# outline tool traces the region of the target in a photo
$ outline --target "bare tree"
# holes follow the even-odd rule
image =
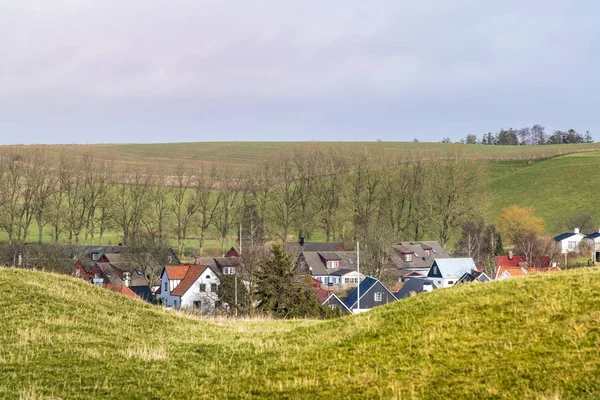
[[[197,217],[195,223],[195,232],[198,238],[198,249],[199,255],[202,255],[206,233],[211,225],[215,224],[215,218],[221,204],[224,199],[225,192],[218,187],[218,173],[215,167],[210,169],[204,168],[200,168],[197,172],[193,182],[194,196],[194,206],[197,211]],[[230,199],[226,201],[229,203]]]
[[[280,229],[279,234],[280,238],[285,242],[292,226],[293,219],[300,205],[300,198],[299,196],[300,188],[297,183],[298,177],[298,172],[293,162],[287,156],[283,155],[276,160],[272,165],[273,175],[273,189],[271,199],[271,204],[272,218]]]
[[[341,216],[343,198],[342,193],[348,167],[348,161],[343,155],[336,151],[331,150],[326,153],[320,154],[315,161],[318,165],[318,178],[314,185],[314,189],[316,200],[316,205],[318,212],[318,217],[325,232],[327,242],[338,239],[336,229]]]
[[[120,228],[124,244],[127,245],[140,233],[143,225],[143,221],[147,214],[150,206],[150,183],[152,180],[152,174],[149,170],[145,175],[139,171],[135,171],[130,174],[124,172],[117,186],[114,208],[114,213],[116,225]]]
[[[471,218],[478,216],[482,211],[482,206],[485,202],[486,166],[480,161],[469,159],[463,154],[458,154],[453,158],[436,161],[430,165],[431,173],[428,180],[427,213],[428,222],[432,231],[436,232],[441,243],[445,247],[451,237],[464,222]]]

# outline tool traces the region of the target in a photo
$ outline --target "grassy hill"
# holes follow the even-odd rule
[[[595,268],[484,284],[468,285],[424,294],[360,315],[329,321],[296,321],[199,319],[161,310],[67,277],[0,268],[0,398],[183,398],[513,398],[517,399],[600,398],[600,270]]]
[[[414,142],[198,142],[192,143],[128,144],[57,145],[0,146],[0,153],[14,150],[25,151],[42,148],[55,155],[65,154],[70,157],[80,157],[91,151],[100,159],[115,161],[119,165],[125,168],[138,167],[170,170],[178,162],[190,167],[205,163],[234,167],[243,169],[260,164],[266,158],[289,152],[293,149],[317,147],[328,149],[335,149],[341,152],[352,150],[363,149],[379,155],[409,154],[421,151],[454,152],[458,151],[465,152],[475,159],[490,160],[526,160],[541,159],[578,152],[600,151],[600,143],[534,146],[491,146]]]
[[[579,211],[589,210],[597,212],[600,208],[600,197],[596,194],[600,184],[600,176],[596,172],[600,166],[600,152],[572,154],[533,162],[499,162],[491,164],[491,187],[494,198],[492,209],[493,214],[497,216],[503,208],[513,204],[533,207],[536,215],[543,218],[546,222],[546,229],[548,233],[557,233],[557,225],[567,217]]]

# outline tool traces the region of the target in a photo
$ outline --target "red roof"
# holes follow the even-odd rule
[[[312,288],[312,290],[315,295],[315,296],[319,302],[319,304],[321,304],[329,297],[329,293],[327,290],[320,288]]]
[[[184,277],[174,290],[171,293],[172,296],[180,296],[184,295],[193,284],[197,281],[200,276],[208,267],[207,265],[189,265],[186,273]]]
[[[102,286],[106,289],[120,294],[133,299],[142,300],[138,295],[133,292],[130,288],[122,284],[113,284],[107,283]]]
[[[322,282],[319,280],[313,277],[312,278],[312,286],[315,288],[320,288],[322,286]]]
[[[178,266],[166,266],[165,269],[167,273],[167,276],[169,280],[183,280],[186,275],[190,266],[188,265],[182,265]]]
[[[521,262],[525,263],[527,260],[525,256],[514,256],[510,260],[508,256],[496,256],[495,258],[496,268],[503,267],[518,267]],[[533,267],[549,268],[550,263],[549,256],[545,256],[540,259],[535,259]]]
[[[543,272],[556,272],[561,270],[557,267],[541,268],[531,267],[527,268],[513,267],[504,267],[502,266],[497,268],[496,279],[497,279],[501,276],[506,272],[511,277],[525,276],[531,274]]]

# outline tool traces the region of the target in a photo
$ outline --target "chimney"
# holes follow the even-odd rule
[[[508,252],[508,259],[511,260],[513,259],[513,252],[514,251],[510,250]]]
[[[131,282],[131,276],[129,272],[125,272],[123,278],[125,286],[129,287]]]
[[[299,245],[302,246],[304,245],[305,241],[304,236],[300,236],[299,241]]]
[[[579,228],[575,228],[574,231],[575,234],[579,234],[580,233]]]

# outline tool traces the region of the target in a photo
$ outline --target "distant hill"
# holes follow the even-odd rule
[[[572,154],[529,163],[525,162],[499,162],[491,164],[491,190],[494,196],[494,201],[492,207],[492,213],[496,216],[500,213],[502,208],[514,204],[533,207],[537,216],[541,217],[546,221],[546,232],[559,234],[557,225],[566,218],[580,211],[594,211],[600,216],[600,197],[597,193],[600,186],[600,176],[597,172],[600,168],[600,152]]]
[[[584,151],[600,151],[600,143],[533,146],[494,146],[412,142],[195,142],[191,143],[128,144],[60,145],[0,146],[0,153],[10,151],[11,149],[30,150],[42,147],[56,155],[64,154],[70,157],[80,157],[90,150],[100,159],[113,160],[119,165],[129,168],[133,166],[145,168],[150,167],[158,170],[165,169],[171,170],[178,162],[190,167],[202,164],[211,164],[241,168],[258,165],[266,158],[296,149],[306,149],[314,147],[337,149],[342,152],[354,149],[364,149],[381,155],[408,154],[423,151],[449,152],[464,151],[476,159],[489,160],[521,160],[540,159]]]
[[[177,398],[182,399],[205,398],[452,398],[579,399],[600,397],[600,269],[594,268],[444,289],[396,302],[365,314],[329,321],[296,321],[197,319],[148,305],[67,277],[12,269],[0,269],[0,398],[116,398]]]

